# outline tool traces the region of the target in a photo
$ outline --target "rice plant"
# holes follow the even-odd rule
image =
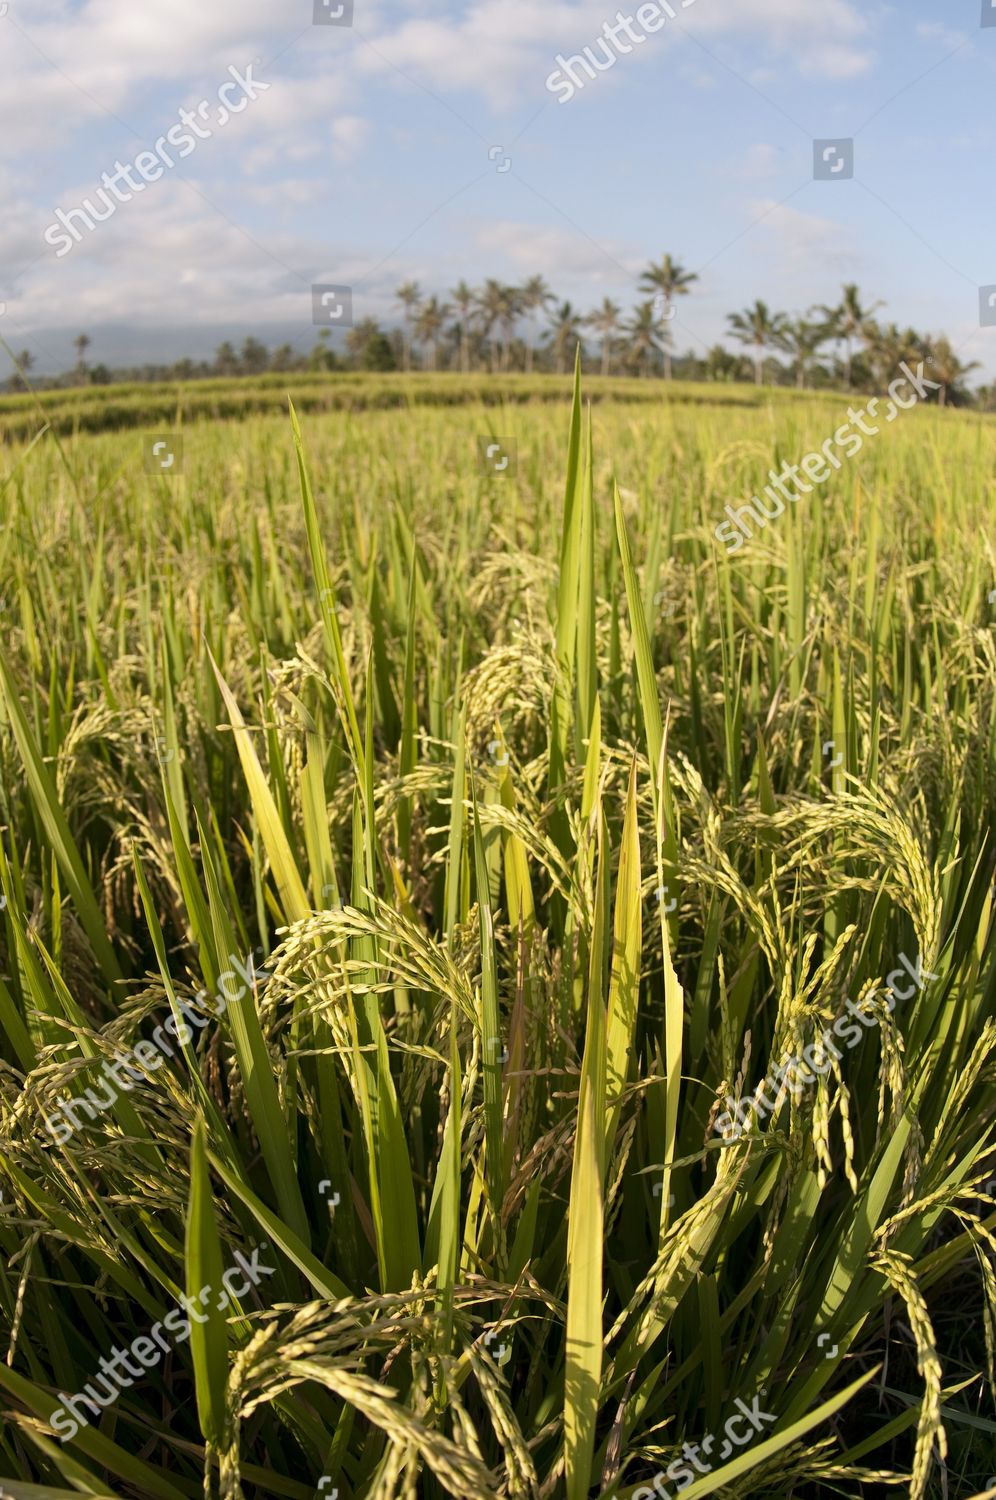
[[[815,495],[728,557],[713,529],[775,466],[818,445],[844,417],[831,398],[718,405],[699,397],[583,406],[578,382],[572,401],[420,406],[185,425],[182,472],[146,474],[140,433],[18,435],[8,450],[0,534],[0,1239],[3,1243],[0,1485],[12,1497],[515,1497],[976,1495],[995,1471],[996,1178],[994,560],[988,545],[996,438],[979,415],[912,411]],[[481,441],[514,445],[516,461],[499,474],[480,465]]]

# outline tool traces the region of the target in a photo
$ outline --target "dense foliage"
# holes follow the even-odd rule
[[[996,437],[980,416],[914,410],[731,558],[714,541],[715,524],[777,464],[816,448],[843,419],[846,398],[699,405],[684,399],[582,406],[407,406],[302,417],[303,441],[284,415],[187,426],[182,467],[153,478],[133,437],[85,434],[8,448],[0,542],[0,1297],[5,1335],[0,1481],[10,1496],[257,1497],[624,1497],[650,1482],[688,1496],[970,1496],[995,1469],[992,1186],[996,1113],[992,828],[996,787],[994,560],[987,549]],[[68,1424],[65,1403],[153,1328],[160,1350],[92,1421]],[[177,1307],[259,1250],[270,1270],[170,1338]],[[754,1435],[719,1445],[735,1414],[761,1405]],[[779,1067],[785,1086],[731,1121]],[[850,1009],[856,1041],[818,1044]],[[497,440],[513,460],[499,473],[479,456]]]

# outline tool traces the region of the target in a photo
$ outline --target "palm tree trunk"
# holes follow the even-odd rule
[[[601,373],[603,377],[608,376],[609,372],[611,352],[611,347],[608,338],[604,338],[602,345],[602,350]]]
[[[672,380],[672,364],[670,351],[665,348],[664,355],[664,372],[666,380]]]
[[[527,336],[526,345],[525,374],[531,374],[533,369],[533,362],[534,354],[532,337],[531,334]]]
[[[759,386],[763,384],[763,346],[757,345],[755,352],[755,384]]]

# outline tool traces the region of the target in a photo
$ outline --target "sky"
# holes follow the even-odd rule
[[[208,353],[220,328],[312,344],[314,284],[351,287],[354,316],[397,322],[396,288],[409,278],[443,297],[456,283],[543,275],[557,294],[587,312],[608,296],[630,309],[642,267],[667,251],[700,278],[672,324],[677,349],[702,351],[725,336],[727,314],[760,298],[791,314],[837,300],[842,282],[856,281],[884,319],[951,336],[964,357],[996,376],[996,327],[980,327],[980,287],[996,285],[996,203],[987,166],[996,153],[996,23],[996,0],[905,0],[899,5],[825,0],[670,0],[675,14],[651,34],[637,21],[638,3],[622,7],[642,39],[610,52],[612,64],[574,93],[547,85],[558,59],[593,45],[618,8],[598,0],[472,0],[333,0],[315,25],[315,0],[11,0],[0,8],[0,189],[0,335],[15,348],[29,347],[40,370],[66,367],[72,333],[88,332],[93,363],[127,345],[143,358]],[[70,241],[57,220],[88,198],[124,165],[110,215]],[[853,172],[814,181],[814,140],[853,141]],[[192,111],[206,139],[184,132],[180,110]],[[158,159],[145,158],[149,181],[131,164],[162,141]]]

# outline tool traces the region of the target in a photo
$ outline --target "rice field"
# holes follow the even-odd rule
[[[571,381],[552,376],[458,374],[378,375],[352,371],[344,373],[301,373],[179,382],[117,384],[104,387],[85,386],[0,395],[0,439],[7,443],[31,440],[45,424],[65,438],[79,432],[135,429],[140,440],[141,432],[264,415],[286,416],[289,395],[299,415],[376,410],[560,403],[571,396]],[[675,380],[668,386],[667,402],[743,407],[796,405],[814,396],[777,387],[762,390],[727,380],[705,385]],[[585,396],[587,400],[661,405],[662,393],[658,380],[595,375],[585,379]]]
[[[4,448],[0,540],[0,1307],[0,1487],[15,1500],[55,1497],[628,1500],[632,1497],[969,1497],[996,1487],[996,1121],[994,425],[979,414],[914,409],[731,556],[714,530],[779,467],[820,446],[846,418],[847,396],[724,401],[709,386],[589,405],[562,381],[543,401],[492,382],[487,400],[252,414],[85,433],[21,412]],[[150,471],[152,439],[172,444],[173,467]]]

